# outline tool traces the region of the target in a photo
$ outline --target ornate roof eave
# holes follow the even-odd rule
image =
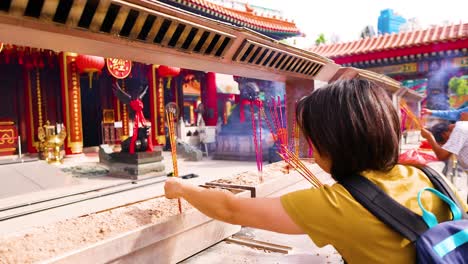
[[[162,3],[145,0],[100,0],[95,10],[72,4],[70,11],[64,11],[57,8],[60,2],[53,0],[45,0],[41,10],[34,10],[35,16],[27,16],[25,10],[31,0],[13,1],[8,10],[0,10],[0,39],[17,45],[103,56],[134,60],[145,63],[176,66],[201,71],[210,71],[267,80],[282,81],[296,79],[303,79],[328,81],[340,67],[328,58],[281,43],[254,31],[237,27],[187,12]],[[93,12],[84,16],[91,18],[88,24],[80,23],[80,18],[87,12]],[[113,16],[111,24],[105,25],[106,16]],[[58,11],[64,20],[56,20]],[[133,16],[133,22],[129,22],[129,16]],[[148,24],[150,17],[152,21]]]
[[[165,5],[144,0],[101,0],[96,12],[97,16],[92,18],[89,25],[78,27],[78,22],[86,9],[80,9],[74,5],[64,21],[53,21],[59,1],[45,0],[43,9],[38,11],[38,17],[25,17],[25,10],[31,0],[14,2],[8,11],[0,11],[0,39],[14,44],[39,48],[126,59],[152,64],[174,66],[199,71],[222,73],[270,81],[313,80],[328,82],[349,74],[328,58],[284,44],[248,29],[243,29],[208,19]],[[104,18],[112,6],[119,10],[115,16],[115,20],[108,30],[104,30],[103,24]],[[125,35],[124,29],[130,11],[138,14],[135,23]],[[363,71],[358,71],[362,77],[381,80],[394,88],[394,84],[389,77],[378,78],[373,74],[367,74]],[[151,16],[155,17],[144,35],[144,23]],[[175,37],[177,29],[183,28],[181,34]],[[195,36],[189,36],[191,31],[196,31]]]
[[[402,56],[419,53],[434,52],[462,48],[466,48],[468,44],[468,23],[464,23],[460,22],[459,24],[454,24],[407,32],[403,32],[381,35],[369,38],[366,38],[345,43],[337,43],[312,47],[310,50],[314,52],[331,58],[340,63],[347,63],[365,59],[368,54],[372,59],[381,58],[388,58],[394,56]],[[352,43],[353,49],[344,48],[347,43]]]
[[[245,12],[223,7],[212,3],[208,4],[211,6],[204,6],[205,1],[195,1],[196,3],[190,5],[190,0],[179,1],[167,0],[159,0],[163,3],[191,13],[203,13],[202,17],[223,22],[240,27],[250,29],[261,33],[278,40],[290,37],[298,36],[302,34],[297,28],[294,23],[266,17],[258,16]],[[214,7],[219,10],[208,10]],[[244,17],[244,21],[240,20]]]
[[[392,94],[397,94],[400,90],[404,89],[406,91],[401,96],[409,101],[413,101],[418,102],[423,100],[424,96],[416,92],[409,89],[404,88],[401,83],[385,75],[366,70],[349,67],[343,67],[338,70],[335,75],[330,81],[345,79],[358,78],[362,78],[370,80],[382,86],[386,90]]]

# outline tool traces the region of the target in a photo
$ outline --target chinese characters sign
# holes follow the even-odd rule
[[[127,60],[112,58],[107,58],[106,60],[107,68],[110,74],[114,77],[118,79],[123,79],[125,78],[131,73],[132,63],[131,61]]]
[[[367,69],[375,72],[383,74],[390,74],[403,73],[418,72],[418,67],[417,63],[407,63],[405,64],[393,65],[378,67]]]
[[[453,65],[456,67],[468,67],[468,56],[466,57],[462,57],[454,58],[453,61]]]

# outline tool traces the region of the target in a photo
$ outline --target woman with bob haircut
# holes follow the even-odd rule
[[[165,186],[166,198],[183,198],[207,216],[229,223],[288,234],[307,234],[318,247],[332,244],[348,263],[414,263],[416,258],[413,244],[379,220],[362,206],[340,183],[341,179],[357,173],[370,180],[396,201],[418,214],[422,214],[416,199],[418,192],[425,187],[434,187],[422,171],[414,167],[397,164],[399,152],[400,124],[397,112],[385,90],[371,82],[361,79],[336,81],[316,90],[298,102],[297,119],[304,134],[312,143],[316,163],[338,182],[334,185],[297,191],[273,198],[242,198],[226,192],[194,186],[175,178],[168,179]],[[426,209],[434,213],[441,222],[451,218],[448,207],[438,198],[432,195],[423,195],[423,203]]]

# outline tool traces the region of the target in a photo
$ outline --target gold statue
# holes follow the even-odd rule
[[[45,159],[49,163],[61,163],[63,159],[60,153],[61,147],[64,143],[67,134],[64,126],[62,126],[60,131],[57,135],[55,126],[51,125],[49,121],[46,121],[46,124],[42,127],[38,127],[38,136],[39,142],[38,147],[39,155],[41,159]]]

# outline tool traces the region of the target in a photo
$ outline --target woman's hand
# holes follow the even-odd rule
[[[209,217],[233,224],[263,229],[281,233],[294,234],[304,234],[304,232],[289,216],[281,204],[280,197],[270,198],[250,198],[238,197],[230,192],[222,191],[218,189],[204,188],[184,182],[181,178],[169,177],[166,181],[164,188],[166,198],[170,199],[179,198],[183,198],[200,211]]]
[[[424,107],[421,111],[421,115],[431,115],[432,114],[432,110],[425,108]]]
[[[428,129],[425,128],[421,128],[421,136],[426,139],[428,139],[434,136],[432,134]]]
[[[166,180],[164,188],[165,192],[165,197],[169,199],[172,199],[179,198],[182,196],[183,192],[183,186],[184,184],[181,179],[180,179],[176,177],[170,177]]]
[[[461,113],[459,121],[468,121],[468,112],[464,112],[462,113]]]

